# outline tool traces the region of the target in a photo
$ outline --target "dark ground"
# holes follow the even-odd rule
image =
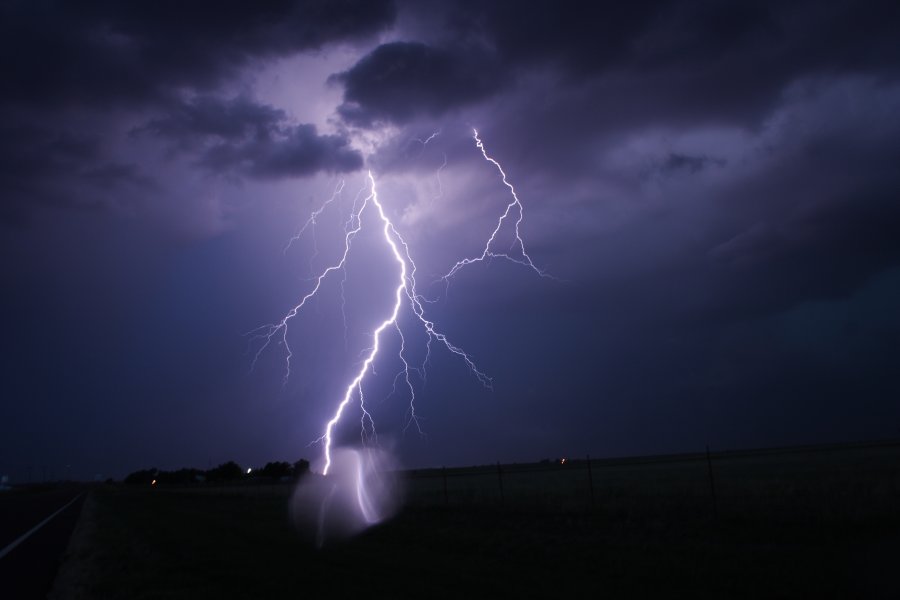
[[[682,480],[664,475],[678,472],[678,465],[656,465],[650,470],[618,471],[622,485],[599,483],[594,507],[556,509],[517,501],[507,495],[504,504],[431,506],[415,502],[394,519],[347,541],[329,544],[319,551],[291,526],[287,508],[287,488],[173,489],[98,488],[84,511],[94,526],[72,546],[67,566],[70,576],[58,582],[57,597],[138,598],[284,598],[364,595],[368,597],[559,597],[565,594],[602,597],[731,598],[838,598],[899,597],[895,569],[900,553],[900,515],[897,510],[897,448],[814,460],[792,457],[792,469],[771,469],[769,480],[759,475],[787,459],[769,456],[740,465],[721,463],[733,480],[722,482],[717,517],[712,513],[708,497],[685,494]],[[740,473],[749,468],[756,476],[742,493]],[[804,478],[785,478],[801,465]],[[823,470],[821,464],[840,465]]]
[[[0,560],[0,598],[21,599],[44,598],[50,589],[61,560],[79,516],[84,496],[56,516]],[[0,549],[4,548],[83,492],[83,487],[64,486],[8,491],[0,495]]]

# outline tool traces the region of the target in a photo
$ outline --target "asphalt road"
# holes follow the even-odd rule
[[[14,490],[0,493],[0,555],[14,542],[66,505],[66,508],[57,514],[0,558],[0,598],[13,600],[39,598],[45,598],[50,589],[71,535],[79,516],[84,499],[84,488],[73,486],[38,490]]]

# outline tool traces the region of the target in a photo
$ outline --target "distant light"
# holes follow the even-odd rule
[[[560,462],[563,466],[565,464],[567,460],[566,458],[562,458]]]
[[[247,468],[247,474],[250,474],[252,472],[252,468]]]
[[[157,484],[157,480],[155,479],[153,479],[151,483],[152,486],[155,486]]]

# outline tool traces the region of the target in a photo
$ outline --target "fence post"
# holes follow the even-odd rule
[[[446,467],[442,466],[443,489],[444,503],[446,507],[448,504],[448,495],[447,482]]]
[[[710,452],[708,444],[706,446],[706,455],[708,470],[708,475],[711,494],[714,520],[718,520],[718,515],[716,494],[715,485]]]
[[[587,456],[587,465],[589,482],[590,496],[590,506],[593,510],[594,502],[594,489],[592,473],[591,459],[589,453]]]
[[[500,501],[501,505],[504,505],[504,493],[503,486],[502,469],[500,464],[498,460],[497,465],[497,471],[499,487],[500,497]]]

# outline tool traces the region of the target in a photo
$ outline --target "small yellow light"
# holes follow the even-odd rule
[[[157,480],[155,479],[153,479],[151,483],[152,486],[155,486],[157,484]]]

